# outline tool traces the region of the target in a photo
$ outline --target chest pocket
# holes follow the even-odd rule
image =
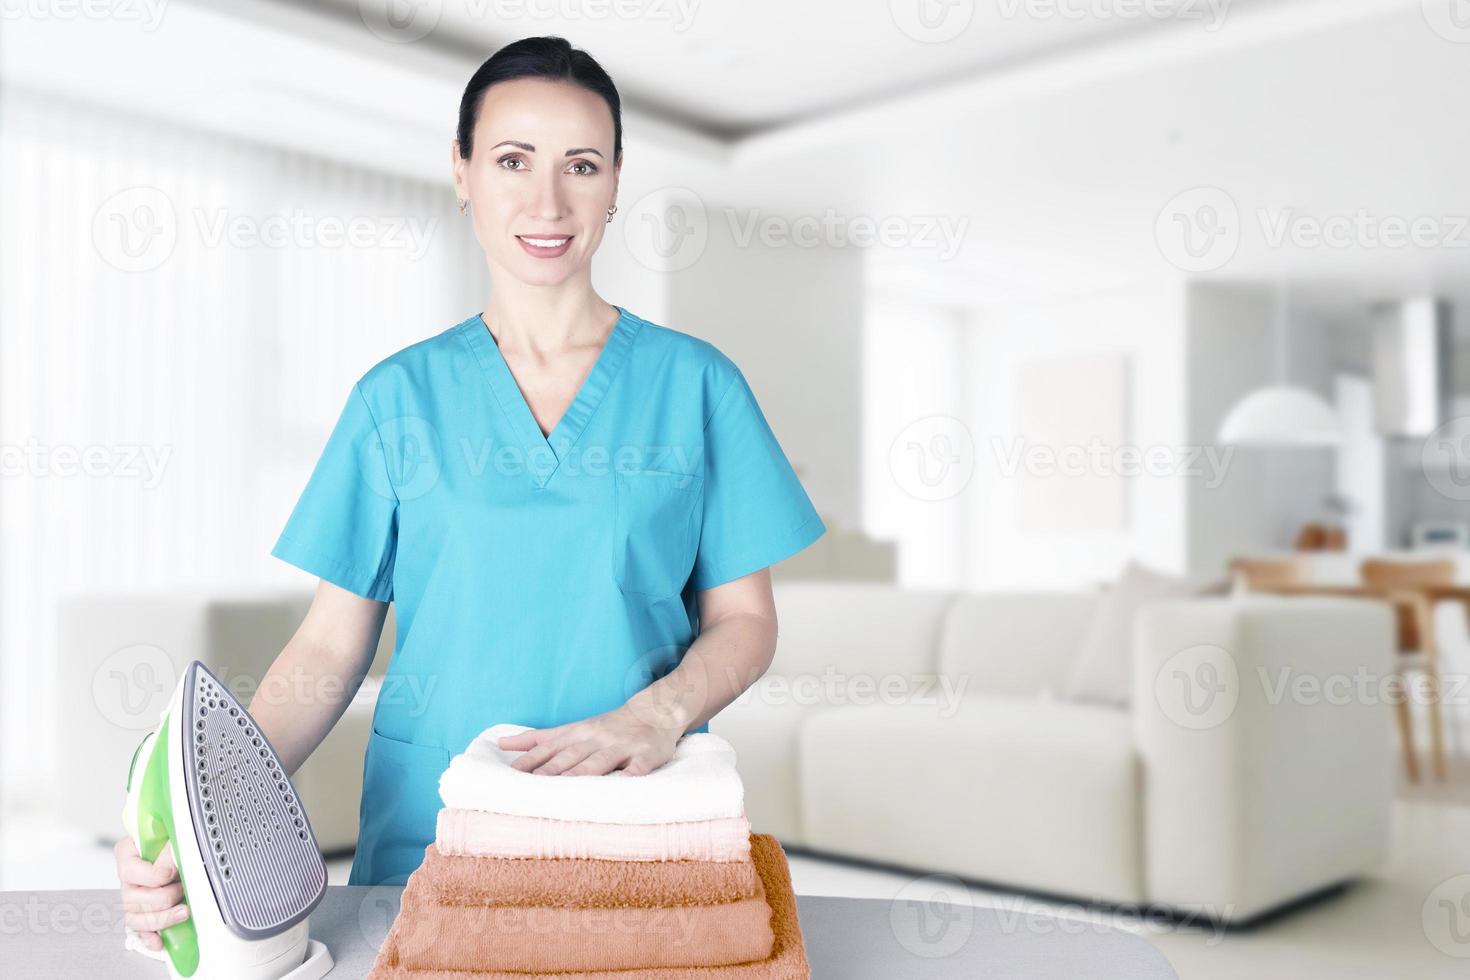
[[[702,522],[704,482],[698,475],[646,470],[630,473],[613,470],[614,510],[612,576],[624,594],[663,599],[679,594],[688,580],[696,555]]]

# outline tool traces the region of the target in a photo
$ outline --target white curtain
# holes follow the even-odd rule
[[[438,186],[373,173],[370,160],[351,165],[183,129],[158,121],[9,90],[0,99],[0,497],[0,786],[9,802],[42,785],[57,717],[56,599],[70,592],[307,586],[303,575],[268,554],[355,379],[376,361],[481,309],[484,297],[483,257],[446,181]]]

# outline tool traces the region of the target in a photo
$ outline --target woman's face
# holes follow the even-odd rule
[[[453,148],[454,182],[458,198],[468,200],[475,233],[492,266],[527,284],[554,286],[589,268],[606,226],[607,210],[615,203],[619,173],[613,158],[613,121],[607,105],[600,96],[572,83],[526,78],[492,85],[484,94],[473,136],[473,156],[467,160],[460,157],[457,140]]]

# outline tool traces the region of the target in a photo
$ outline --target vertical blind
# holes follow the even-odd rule
[[[188,588],[226,591],[309,583],[268,553],[353,383],[373,362],[456,323],[483,304],[483,256],[454,206],[453,188],[376,173],[370,168],[242,141],[10,88],[0,98],[0,524],[0,784],[9,798],[40,792],[55,760],[47,748],[59,719],[56,601],[64,594]]]

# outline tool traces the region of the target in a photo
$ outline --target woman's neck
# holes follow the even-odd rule
[[[539,355],[549,355],[603,343],[618,319],[619,310],[593,293],[572,299],[507,296],[502,293],[487,302],[481,316],[502,351],[524,352]]]

